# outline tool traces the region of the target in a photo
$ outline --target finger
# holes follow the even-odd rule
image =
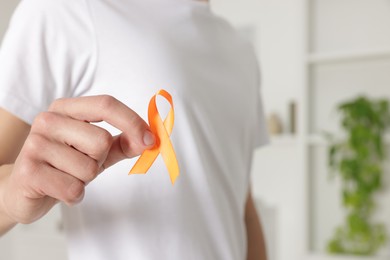
[[[96,178],[98,174],[102,171],[97,161],[86,155],[67,145],[61,143],[51,142],[40,152],[39,157],[43,158],[44,161],[50,165],[55,168],[80,180],[86,184],[90,182]]]
[[[131,158],[139,155],[141,154],[134,149],[132,149],[124,143],[126,143],[124,135],[119,135],[114,137],[111,147],[105,162],[103,163],[102,168],[105,169],[124,159],[129,158]]]
[[[124,140],[134,147],[138,147],[142,150],[153,146],[155,141],[154,137],[149,130],[149,127],[145,121],[136,113],[124,104],[111,96],[105,95],[100,96],[94,96],[69,99],[60,99],[54,102],[50,108],[51,111],[66,115],[81,121],[96,122],[105,121],[123,132],[126,137]]]
[[[79,203],[83,199],[85,190],[85,185],[82,181],[51,166],[47,164],[41,164],[38,171],[30,173],[30,174],[35,176],[30,176],[28,185],[36,192],[30,193],[31,199],[43,198],[44,196],[48,196],[63,202],[69,205],[73,205]]]
[[[83,121],[79,121],[57,113],[45,112],[38,115],[34,121],[31,132],[33,134],[37,134],[51,140],[53,142],[59,142],[73,147],[82,153],[86,154],[97,161],[101,165],[105,160],[112,143],[113,138],[109,132],[97,126],[87,123]],[[59,151],[50,150],[53,152],[59,153]],[[51,144],[47,143],[44,145],[47,146]],[[64,151],[62,148],[60,151]]]

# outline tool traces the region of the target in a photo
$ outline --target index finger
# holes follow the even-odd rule
[[[112,96],[106,95],[100,95],[98,96],[92,96],[73,98],[63,98],[57,100],[50,106],[49,111],[62,114],[81,121],[96,122],[104,121],[122,131],[125,135],[129,135],[131,137],[132,141],[141,146],[145,146],[149,147],[151,145],[150,140],[144,140],[145,131],[150,131],[148,124],[135,112],[127,106]]]

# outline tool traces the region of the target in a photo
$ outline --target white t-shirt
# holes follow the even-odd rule
[[[175,105],[175,124],[171,139],[177,153],[181,174],[173,187],[165,166],[160,156],[146,175],[126,175],[136,160],[125,160],[108,169],[86,187],[86,197],[80,205],[71,208],[62,207],[68,237],[70,259],[94,260],[107,259],[130,260],[178,259],[215,260],[245,259],[246,253],[246,233],[244,219],[244,208],[249,186],[251,158],[254,148],[265,143],[266,139],[262,108],[259,97],[259,75],[253,48],[238,36],[228,23],[217,17],[210,10],[208,4],[190,0],[23,0],[13,17],[0,53],[0,106],[29,123],[56,98],[87,95],[108,94],[118,98],[146,119],[148,102],[158,89],[163,88],[172,94]],[[105,125],[112,132],[118,131]]]

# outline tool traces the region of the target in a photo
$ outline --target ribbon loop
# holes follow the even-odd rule
[[[170,138],[174,123],[174,107],[171,95],[166,90],[160,90],[151,98],[148,109],[148,117],[150,129],[156,138],[156,144],[152,149],[144,151],[128,174],[145,174],[154,162],[159,154],[161,154],[169,173],[172,184],[174,184],[179,174],[179,167],[175,152],[172,144]],[[156,99],[158,95],[162,96],[170,103],[171,107],[166,118],[162,121],[157,108]]]

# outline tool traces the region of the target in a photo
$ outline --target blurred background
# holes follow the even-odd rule
[[[253,42],[259,55],[262,77],[262,91],[271,141],[269,145],[256,151],[253,162],[253,190],[265,230],[270,260],[389,260],[390,256],[390,155],[390,136],[386,134],[389,120],[387,102],[390,97],[390,0],[211,0],[211,7],[216,13],[230,21],[242,34]],[[57,208],[45,218],[31,225],[20,225],[0,240],[0,259],[18,260],[25,259],[66,259],[65,241],[59,209]],[[0,0],[0,39],[6,29],[9,18],[19,0]],[[324,133],[331,133],[336,141],[343,145],[334,146]],[[329,153],[334,155],[334,174],[330,173]],[[337,108],[342,104],[346,104],[342,115]]]

